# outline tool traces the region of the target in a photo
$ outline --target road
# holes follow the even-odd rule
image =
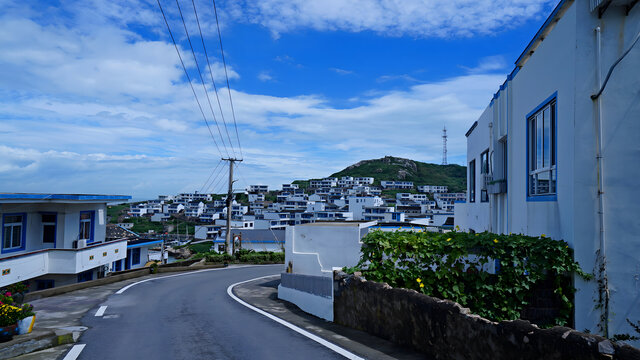
[[[173,359],[345,359],[337,353],[243,306],[227,295],[227,287],[234,283],[262,276],[277,274],[282,270],[282,265],[262,266],[224,269],[188,274],[149,281],[130,287],[121,294],[112,294],[102,306],[103,314],[98,317],[93,310],[83,318],[83,325],[90,327],[79,339],[78,344],[86,344],[77,359]]]

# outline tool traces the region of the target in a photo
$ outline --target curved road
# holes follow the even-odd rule
[[[78,344],[86,344],[78,359],[107,359],[111,360],[136,359],[345,359],[337,353],[245,307],[229,297],[226,290],[229,285],[258,277],[281,273],[282,265],[259,266],[231,268],[188,274],[149,281],[130,287],[121,294],[114,294],[102,305],[107,307],[102,316],[95,316],[95,312],[88,312],[82,323],[90,328],[79,339]]]

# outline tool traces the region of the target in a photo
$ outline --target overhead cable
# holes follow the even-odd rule
[[[223,156],[222,152],[212,132],[208,122],[194,88],[192,84],[191,79],[189,75],[177,45],[162,7],[160,0],[157,0],[157,2],[163,17],[169,33],[181,63],[183,69],[191,88],[199,109],[206,124],[212,139],[221,156]]]
[[[225,74],[230,105],[232,113],[236,135],[241,158],[243,158],[242,149],[240,142],[237,125],[235,113],[230,88],[229,80],[224,52],[222,44],[221,34],[215,0],[212,0],[213,2],[214,11],[216,22],[221,53],[221,57],[222,57]]]
[[[204,91],[215,123],[219,134],[228,157],[230,156],[216,118],[208,93],[197,59],[190,37],[178,0],[176,0],[176,4],[179,11],[180,16],[187,38],[194,60],[201,82]],[[233,148],[233,144],[229,144],[231,147],[235,155]]]

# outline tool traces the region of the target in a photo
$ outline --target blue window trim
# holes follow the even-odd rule
[[[54,237],[53,248],[56,248],[57,246],[57,239],[58,221],[57,223],[58,213],[56,212],[41,212],[38,214],[43,215],[53,215],[55,216],[54,225],[55,226]]]
[[[526,130],[525,134],[526,138],[525,140],[526,146],[525,173],[526,184],[525,193],[527,202],[544,202],[557,201],[558,185],[558,175],[557,171],[558,167],[557,156],[558,151],[557,146],[557,141],[558,135],[557,131],[558,121],[558,101],[557,91],[556,91],[525,116],[525,123]],[[555,142],[554,146],[556,150],[554,154],[554,162],[556,165],[556,193],[551,195],[541,195],[529,196],[530,176],[529,178],[530,156],[529,152],[530,148],[530,142],[529,125],[528,121],[530,117],[554,100],[555,100],[555,114],[554,131],[555,135],[554,142]]]
[[[21,251],[24,251],[26,247],[26,239],[27,217],[27,213],[9,213],[3,214],[2,225],[2,233],[0,246],[1,248],[1,253],[9,253]],[[4,241],[5,229],[4,231],[5,223],[5,219],[9,216],[22,216],[21,246],[17,248],[7,249],[4,248]]]
[[[131,264],[133,265],[137,265],[141,263],[141,249],[139,248],[135,248],[131,249]],[[134,262],[134,253],[137,253],[137,262]]]
[[[81,218],[82,214],[84,214],[88,213],[91,215],[90,219],[91,223],[90,230],[90,238],[88,242],[86,243],[93,243],[94,241],[95,220],[95,211],[91,210],[92,211],[81,211],[79,215],[79,234],[81,233],[82,229],[82,225]]]

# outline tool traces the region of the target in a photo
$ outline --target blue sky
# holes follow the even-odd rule
[[[238,168],[238,189],[254,182],[276,186],[293,180],[326,176],[358,161],[390,155],[437,163],[441,161],[441,129],[445,124],[449,131],[449,163],[464,164],[466,155],[465,132],[486,106],[513,66],[514,62],[558,0],[479,1],[303,0],[217,1],[244,163]],[[55,1],[28,2],[0,0],[0,60],[0,191],[13,192],[124,193],[138,199],[193,190],[223,191],[224,183],[205,183],[221,157],[202,119],[155,1]],[[211,1],[195,1],[227,125],[232,123]],[[174,1],[161,1],[222,154],[227,155],[213,121]],[[179,1],[201,66],[206,65],[191,1]],[[218,121],[220,117],[211,84],[207,83]],[[238,153],[234,127],[228,127],[234,149]],[[224,177],[219,165],[211,179]],[[225,142],[229,142],[223,124],[219,123]]]

